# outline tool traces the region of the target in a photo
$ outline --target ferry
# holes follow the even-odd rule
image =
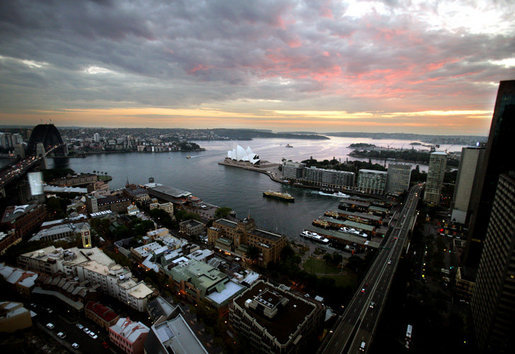
[[[328,193],[321,191],[319,191],[318,194],[320,195],[333,197],[342,198],[350,198],[350,196],[341,192],[332,193]]]
[[[269,190],[270,191],[263,192],[263,197],[266,197],[280,200],[288,202],[294,202],[295,198],[288,193],[283,193],[271,191]]]
[[[329,239],[324,237],[320,235],[315,232],[307,231],[309,230],[305,230],[300,233],[300,236],[323,244],[327,244],[329,243]]]

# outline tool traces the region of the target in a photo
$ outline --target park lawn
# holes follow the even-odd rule
[[[332,275],[322,276],[322,278],[327,278],[334,279],[335,281],[335,285],[338,287],[347,287],[354,288],[356,285],[357,279],[355,274],[349,272],[345,272],[337,275]]]
[[[304,268],[307,272],[315,274],[335,274],[340,273],[341,269],[337,267],[332,265],[328,265],[323,259],[312,258],[308,258],[304,264]]]

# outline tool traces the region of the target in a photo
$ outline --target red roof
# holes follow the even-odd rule
[[[87,309],[93,312],[98,316],[104,320],[104,321],[109,322],[111,321],[118,316],[113,310],[108,307],[105,306],[98,302],[95,302],[89,301],[86,306]]]

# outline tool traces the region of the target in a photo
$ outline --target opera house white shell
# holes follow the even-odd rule
[[[249,146],[246,150],[244,148],[239,145],[234,149],[228,152],[228,153],[227,157],[233,160],[251,162],[249,163],[255,164],[260,161],[260,160],[259,156],[254,153]]]

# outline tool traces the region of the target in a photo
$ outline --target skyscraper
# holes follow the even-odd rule
[[[509,81],[501,81],[499,87],[488,140],[482,165],[478,172],[473,188],[474,192],[471,199],[471,205],[478,205],[475,211],[471,209],[467,250],[465,254],[465,265],[472,267],[477,267],[481,253],[482,245],[486,235],[486,230],[487,226],[499,175],[515,169],[515,158],[510,154],[513,150],[513,142],[512,140],[515,136],[515,80]]]
[[[451,208],[452,212],[451,220],[455,221],[462,224],[467,224],[468,222],[469,209],[473,210],[477,208],[477,203],[474,205],[470,203],[472,198],[474,182],[476,177],[479,173],[478,170],[482,165],[482,160],[484,156],[485,148],[479,146],[477,147],[464,147],[462,150],[460,162],[452,204]]]
[[[426,186],[424,196],[424,201],[431,205],[438,205],[440,199],[440,195],[443,183],[445,172],[447,160],[447,154],[444,152],[434,152],[430,154],[430,158]]]
[[[387,176],[387,180],[386,189],[387,193],[401,193],[409,189],[411,174],[411,164],[392,163],[388,165]]]
[[[514,304],[515,298],[515,172],[508,174],[503,174],[499,177],[488,225],[486,237],[477,275],[471,306],[477,340],[480,347],[484,351],[493,353],[504,352],[513,352],[515,341],[513,335],[515,331],[515,308]]]

